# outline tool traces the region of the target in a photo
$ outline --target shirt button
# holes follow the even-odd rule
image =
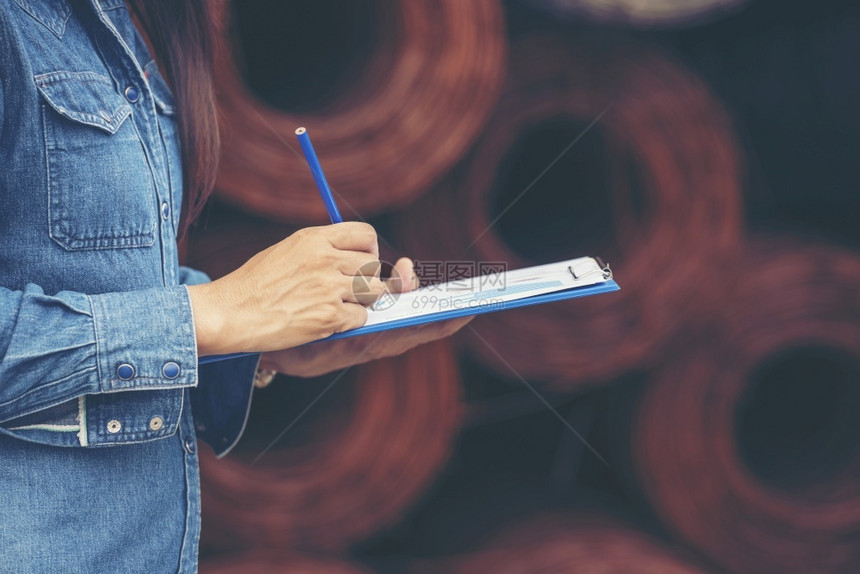
[[[149,428],[154,431],[160,430],[163,426],[163,420],[160,416],[155,416],[150,420],[149,424]]]
[[[140,94],[138,89],[134,86],[129,86],[125,89],[124,94],[127,100],[132,103],[136,103],[139,99]]]
[[[161,208],[161,214],[163,219],[166,220],[169,218],[170,214],[170,207],[169,205],[166,201],[162,203]]]
[[[164,364],[162,370],[163,376],[169,379],[174,379],[178,377],[180,373],[180,368],[178,364],[172,361]]]
[[[119,421],[114,419],[108,422],[106,426],[109,433],[114,434],[118,433],[121,429],[122,425]]]
[[[121,364],[117,370],[117,376],[122,380],[128,380],[134,377],[135,372],[133,366],[129,364]]]
[[[189,438],[187,438],[184,443],[185,447],[185,448],[188,453],[193,455],[195,453],[196,447],[193,439]]]

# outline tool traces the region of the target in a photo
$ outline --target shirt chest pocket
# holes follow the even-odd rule
[[[116,92],[110,79],[99,74],[84,72],[57,72],[37,76],[34,82],[44,101],[41,106],[47,160],[49,233],[52,239],[67,250],[102,249],[144,247],[154,245],[157,230],[157,196],[147,158],[132,117],[132,106]]]

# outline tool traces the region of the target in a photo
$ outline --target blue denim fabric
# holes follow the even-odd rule
[[[136,30],[122,0],[8,0],[0,4],[0,376],[0,572],[195,572],[200,509],[195,430],[222,455],[237,441],[245,422],[258,355],[198,367],[191,307],[186,285],[209,281],[205,274],[178,265],[176,239],[182,191],[182,174],[174,104],[168,88]]]

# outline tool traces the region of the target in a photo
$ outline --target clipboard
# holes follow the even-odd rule
[[[509,271],[505,270],[426,286],[410,292],[382,296],[368,311],[368,319],[364,326],[332,335],[309,344],[352,337],[461,317],[500,311],[618,291],[620,287],[616,282],[609,266],[596,257],[583,257],[575,259]],[[199,364],[254,354],[249,352],[234,354],[199,357]]]

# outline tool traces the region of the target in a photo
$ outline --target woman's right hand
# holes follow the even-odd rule
[[[278,350],[297,346],[363,325],[367,317],[366,306],[382,295],[385,286],[379,278],[380,265],[376,231],[367,223],[347,222],[326,226],[305,228],[257,254],[235,271],[213,282],[189,287],[199,355]]]

